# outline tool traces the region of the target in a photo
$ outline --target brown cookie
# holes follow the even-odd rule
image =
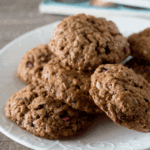
[[[48,49],[47,45],[41,45],[39,46],[34,48],[27,52],[25,55],[21,60],[18,66],[17,72],[17,76],[26,84],[29,84],[33,82],[40,82],[41,78],[41,73],[43,69],[43,67],[53,56],[54,58],[54,56],[50,50]]]
[[[90,82],[91,73],[80,73],[74,70],[70,69],[70,67],[65,67],[67,68],[62,67],[62,64],[59,59],[55,57],[55,58],[52,59],[44,66],[42,78],[43,80],[47,85],[45,85],[45,86],[51,95],[53,97],[65,103],[75,109],[89,113],[100,113],[101,111],[94,103],[93,99],[92,98],[89,94],[90,85],[91,81]]]
[[[140,32],[139,31],[139,36],[143,36],[150,37],[150,28],[146,28],[146,29]]]
[[[118,64],[109,64],[105,65],[100,65],[96,70],[92,76],[91,79],[92,83],[91,87],[90,92],[95,102],[113,121],[119,125],[135,130],[142,132],[149,132],[150,130],[150,87],[149,83],[145,80],[143,76],[136,74],[133,70],[123,66],[124,65]]]
[[[141,74],[143,77],[144,75],[144,77],[150,84],[150,63],[148,63],[144,60],[141,60],[136,58],[132,58],[132,59],[127,62],[126,62],[125,66],[126,66],[133,69],[137,74]]]
[[[53,36],[49,43],[49,46],[52,51],[55,55],[57,55],[64,65],[68,65],[72,67],[73,69],[82,70],[95,70],[100,64],[107,63],[117,63],[121,62],[130,54],[129,43],[128,43],[126,38],[121,35],[116,26],[112,21],[106,21],[106,19],[102,18],[96,18],[93,16],[82,14],[78,14],[78,15],[65,18],[55,29],[53,33]]]
[[[134,35],[129,36],[128,40],[130,44],[131,52],[132,56],[134,56],[136,58],[143,59],[149,62],[150,62],[150,28],[148,28],[143,31],[136,34],[132,34]]]
[[[5,115],[19,126],[24,129],[32,133],[37,136],[43,137],[49,139],[60,139],[68,137],[71,137],[78,134],[87,128],[91,123],[93,116],[88,114],[87,113],[74,110],[70,107],[64,103],[60,101],[54,99],[49,95],[47,91],[42,84],[38,85],[37,84],[31,85],[31,84],[26,87],[22,89],[11,97],[8,101],[5,110]]]

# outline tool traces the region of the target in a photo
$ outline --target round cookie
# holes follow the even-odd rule
[[[48,49],[47,45],[42,45],[38,46],[34,48],[27,52],[21,60],[18,66],[17,72],[17,76],[26,84],[29,84],[33,82],[40,82],[41,78],[41,73],[43,69],[43,67],[53,56],[54,58],[54,56],[50,50]]]
[[[62,64],[59,59],[55,57],[55,58],[52,59],[44,66],[42,78],[43,80],[47,85],[45,85],[45,86],[51,95],[53,97],[65,103],[75,109],[89,113],[101,113],[102,111],[95,105],[93,100],[91,96],[89,95],[89,91],[91,82],[90,80],[91,74],[90,72],[86,73],[80,73],[74,70],[70,69],[70,67],[63,68]]]
[[[90,93],[92,96],[95,102],[113,121],[119,125],[135,130],[142,132],[149,132],[150,130],[150,87],[149,83],[145,80],[143,76],[136,74],[133,70],[123,66],[124,65],[118,64],[109,64],[105,65],[100,65],[96,70],[92,76],[91,79],[91,86]]]
[[[82,14],[78,14],[78,15],[65,18],[55,29],[53,33],[53,36],[48,45],[54,54],[57,55],[64,65],[68,65],[72,67],[74,69],[81,70],[79,71],[95,70],[100,64],[109,63],[119,63],[123,61],[130,53],[129,44],[126,38],[121,35],[116,26],[112,21],[106,21],[106,19],[102,18],[96,18],[93,16]]]
[[[147,28],[143,30],[144,31],[139,32],[139,36],[143,36],[150,37],[150,28]]]
[[[49,139],[60,139],[77,135],[87,128],[91,124],[92,118],[95,116],[91,115],[87,114],[87,113],[74,110],[70,107],[64,103],[60,101],[54,99],[49,95],[47,91],[42,84],[38,85],[37,84],[31,85],[31,84],[26,87],[22,89],[11,97],[8,101],[5,110],[5,115],[19,126],[37,136],[43,137]]]
[[[136,58],[132,58],[132,59],[127,62],[126,62],[125,66],[126,66],[133,69],[137,74],[141,74],[150,84],[150,63],[148,63],[144,60],[141,60]]]
[[[129,42],[131,46],[130,46],[132,53],[130,54],[136,58],[142,59],[150,62],[150,37],[141,36],[143,37],[141,37],[137,35],[132,35],[134,36],[129,37]]]
[[[131,34],[133,35],[129,36],[128,40],[130,44],[131,52],[132,56],[134,56],[136,58],[142,59],[150,62],[150,28],[148,28],[136,34]]]

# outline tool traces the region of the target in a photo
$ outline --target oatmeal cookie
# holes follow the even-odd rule
[[[41,73],[43,69],[43,67],[53,56],[54,58],[54,56],[50,50],[48,49],[47,45],[41,45],[39,46],[34,48],[27,52],[23,58],[21,60],[18,66],[17,72],[17,76],[26,84],[29,84],[33,82],[40,82],[41,80]]]
[[[150,37],[150,28],[147,28],[143,30],[144,31],[139,32],[139,36],[141,36]]]
[[[38,85],[36,84],[29,84],[28,86],[22,89],[11,97],[8,101],[5,110],[5,115],[19,126],[37,136],[43,137],[49,139],[60,139],[68,137],[71,137],[80,133],[88,127],[91,123],[93,116],[94,115],[87,114],[87,113],[74,110],[63,102],[56,100],[49,95],[43,84]]]
[[[142,59],[147,61],[150,62],[150,28],[148,28],[143,31],[136,34],[131,34],[133,35],[129,36],[128,40],[130,44],[131,51],[131,55],[135,57],[136,58]]]
[[[125,66],[126,66],[133,69],[137,74],[141,74],[143,77],[144,75],[144,77],[150,84],[150,63],[148,63],[144,60],[141,60],[136,58],[132,58],[132,59],[127,62],[126,62]]]
[[[90,80],[91,74],[90,72],[84,73],[78,72],[74,70],[73,70],[69,67],[64,68],[62,65],[62,64],[58,58],[53,58],[44,66],[42,78],[43,80],[47,85],[45,85],[45,86],[51,95],[53,97],[65,103],[75,109],[89,113],[100,113],[101,111],[94,103],[93,99],[92,98],[89,94],[90,85],[91,81]]]
[[[113,121],[119,125],[135,130],[142,132],[149,132],[150,130],[150,87],[149,83],[145,80],[143,76],[136,74],[133,70],[123,66],[124,65],[118,64],[109,64],[105,65],[100,65],[96,70],[92,76],[91,79],[91,86],[90,93],[92,96],[95,102]]]
[[[111,63],[119,63],[123,61],[130,53],[129,44],[126,38],[121,35],[116,26],[112,21],[108,21],[107,22],[105,18],[96,18],[93,16],[82,14],[78,14],[78,15],[65,18],[55,29],[53,33],[53,36],[48,45],[54,54],[57,55],[64,65],[68,65],[72,67],[74,69],[87,71],[88,70],[95,70],[100,64]]]

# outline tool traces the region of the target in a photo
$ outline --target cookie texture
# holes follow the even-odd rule
[[[26,87],[22,89],[11,97],[7,102],[7,104],[5,110],[5,115],[19,126],[24,129],[32,133],[37,136],[43,137],[49,139],[60,139],[74,136],[78,134],[87,128],[91,123],[93,116],[88,114],[87,113],[74,110],[63,102],[53,99],[48,93],[43,84],[38,85],[36,84],[31,84]]]
[[[123,66],[124,65],[118,64],[108,64],[106,65],[100,65],[96,70],[92,76],[91,78],[92,84],[90,91],[90,93],[92,96],[95,102],[113,121],[119,125],[135,130],[142,132],[149,132],[150,130],[150,87],[149,83],[145,80],[143,76],[136,74],[133,70]]]
[[[150,62],[150,28],[148,28],[143,31],[136,34],[134,34],[130,36],[129,36],[128,40],[130,44],[131,52],[132,56],[134,56],[136,58],[142,59],[147,61]]]
[[[102,18],[96,18],[93,16],[82,14],[78,14],[78,15],[65,18],[55,29],[53,33],[53,36],[48,45],[54,54],[57,55],[64,65],[68,65],[74,69],[87,71],[88,70],[95,70],[100,64],[111,63],[119,63],[123,61],[130,53],[129,44],[126,38],[121,35],[116,26],[112,21],[106,21],[106,19]]]
[[[27,52],[23,58],[21,60],[18,66],[17,72],[17,76],[26,84],[31,84],[33,82],[40,82],[41,80],[41,73],[43,69],[43,66],[53,57],[54,57],[53,53],[49,50],[47,45],[41,45],[39,46],[34,48]]]
[[[47,85],[45,85],[45,86],[51,95],[53,97],[65,103],[75,109],[89,113],[98,113],[103,112],[95,105],[93,100],[89,93],[91,82],[90,80],[91,74],[90,72],[86,73],[82,73],[75,70],[73,70],[69,67],[64,68],[61,62],[58,58],[53,58],[44,66],[42,78],[43,80]]]
[[[132,58],[132,59],[127,62],[126,62],[125,66],[126,66],[133,69],[137,74],[141,74],[150,84],[150,63],[146,62],[148,61],[138,59],[136,58]]]

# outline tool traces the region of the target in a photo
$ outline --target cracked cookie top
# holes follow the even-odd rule
[[[112,21],[108,21],[104,18],[96,18],[93,16],[82,14],[78,14],[78,15],[65,18],[55,29],[53,33],[53,36],[48,45],[54,54],[57,55],[64,65],[68,65],[74,69],[79,70],[87,70],[95,70],[100,64],[111,63],[119,63],[123,61],[130,53],[129,44],[126,38],[121,35],[116,26]]]
[[[109,64],[105,65],[100,65],[96,70],[94,73],[91,78],[92,85],[90,90],[90,94],[91,94],[95,102],[113,121],[119,125],[135,130],[142,132],[149,132],[150,130],[150,87],[149,83],[145,80],[143,76],[136,74],[133,70],[123,66],[120,64]]]
[[[43,137],[49,139],[63,139],[61,138],[71,137],[78,134],[87,128],[91,123],[92,119],[94,116],[86,113],[84,112],[77,111],[73,109],[64,103],[51,97],[48,93],[43,84],[37,85],[39,84],[29,84],[28,86],[22,89],[11,97],[7,102],[7,104],[5,110],[5,115],[19,126],[24,129],[32,133],[37,136]]]
[[[26,84],[31,84],[33,82],[40,82],[41,80],[41,73],[43,69],[43,66],[53,57],[54,57],[53,53],[48,49],[47,45],[40,45],[36,47],[31,49],[31,50],[27,52],[21,60],[18,66],[17,72],[17,76]]]
[[[78,110],[87,112],[88,113],[100,113],[101,111],[94,103],[93,99],[92,98],[89,93],[91,83],[90,79],[91,75],[91,72],[83,73],[82,71],[82,73],[72,69],[69,67],[64,68],[61,62],[58,58],[56,58],[56,57],[52,59],[44,66],[42,78],[46,85],[45,86],[51,95],[55,98],[63,102],[64,102],[73,108]]]

